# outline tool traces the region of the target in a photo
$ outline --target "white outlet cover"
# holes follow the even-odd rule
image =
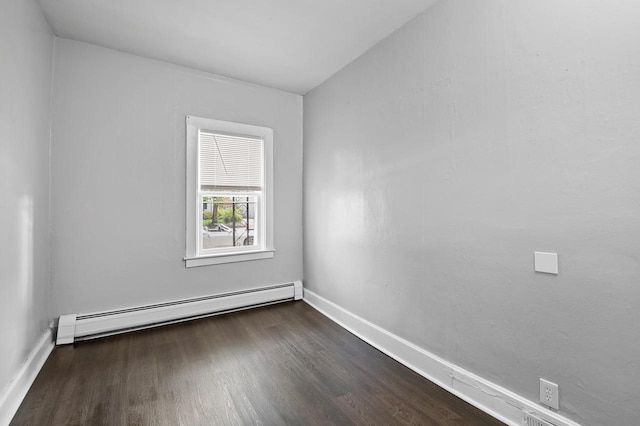
[[[557,253],[538,252],[534,252],[534,269],[536,272],[540,272],[552,274],[558,274],[558,257]]]
[[[559,389],[557,384],[548,381],[544,379],[540,378],[540,401],[542,404],[554,409],[558,411],[559,405]]]

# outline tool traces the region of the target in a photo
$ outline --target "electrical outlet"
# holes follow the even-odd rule
[[[540,402],[545,405],[549,407],[557,410],[559,407],[559,389],[557,384],[548,381],[544,379],[540,378]]]

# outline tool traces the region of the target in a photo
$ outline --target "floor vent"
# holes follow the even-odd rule
[[[546,421],[542,419],[531,413],[525,412],[523,412],[523,426],[554,426],[553,424]]]
[[[68,344],[78,340],[83,340],[96,338],[199,318],[282,302],[302,299],[302,284],[299,280],[295,282],[223,294],[208,296],[116,310],[86,314],[69,314],[60,316],[56,344]]]

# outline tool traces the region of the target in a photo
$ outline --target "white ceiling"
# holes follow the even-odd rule
[[[305,94],[429,6],[435,0],[79,0],[38,0],[56,35],[202,70],[229,77],[301,94]]]

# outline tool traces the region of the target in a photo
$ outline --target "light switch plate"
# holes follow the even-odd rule
[[[534,252],[534,269],[536,272],[540,272],[552,274],[558,274],[558,257],[557,253]]]

